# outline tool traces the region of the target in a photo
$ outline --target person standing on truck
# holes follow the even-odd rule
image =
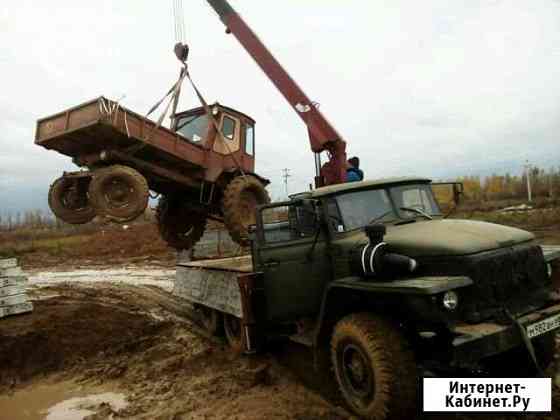
[[[364,175],[363,171],[359,168],[360,162],[358,157],[353,157],[348,160],[348,166],[346,171],[347,175],[347,182],[352,182],[361,181],[364,179]]]

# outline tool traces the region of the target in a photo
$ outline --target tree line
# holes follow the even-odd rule
[[[45,229],[61,229],[65,224],[50,213],[39,209],[36,210],[29,210],[20,212],[0,214],[0,231],[10,231],[22,228]]]
[[[503,175],[494,174],[484,178],[477,176],[467,176],[460,179],[463,183],[464,187],[464,199],[471,201],[485,201],[515,199],[520,200],[527,200],[529,195],[530,188],[532,200],[547,198],[553,200],[560,198],[560,168],[554,168],[546,170],[538,167],[531,167],[530,170],[520,175],[512,175],[507,173]]]
[[[493,174],[489,176],[462,176],[457,181],[462,182],[464,190],[463,192],[462,201],[474,203],[509,200],[514,201],[528,201],[530,187],[532,201],[555,201],[560,199],[560,168],[543,169],[536,167],[531,167],[530,170],[518,175],[514,175],[507,173],[505,175],[497,174]],[[435,191],[439,200],[443,202],[447,202],[451,200],[452,194],[450,189],[437,189],[436,187]]]
[[[508,173],[504,175],[496,174],[488,176],[463,176],[458,179],[463,185],[464,191],[461,201],[475,203],[507,200],[518,201],[528,201],[528,188],[530,187],[533,201],[560,201],[560,167],[556,168],[544,169],[537,167],[532,167],[521,175],[512,175]],[[37,209],[20,212],[0,214],[0,231],[10,231],[22,228],[43,229],[62,229],[69,226],[47,211]],[[453,192],[449,189],[436,189],[435,191],[439,201],[443,203],[451,201]],[[143,219],[150,220],[154,217],[151,211],[147,211]]]

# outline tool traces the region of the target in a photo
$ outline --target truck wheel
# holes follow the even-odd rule
[[[195,212],[187,208],[178,201],[164,195],[159,201],[156,210],[156,218],[160,235],[170,246],[179,250],[187,250],[192,248],[203,236],[206,226],[207,220],[204,214]]]
[[[390,418],[401,419],[415,418],[415,410],[417,402],[417,369],[414,356],[398,326],[382,318],[363,313],[349,315],[337,323],[331,341],[331,358],[335,374],[341,393],[349,407],[358,415],[366,419],[385,420]]]
[[[256,206],[270,203],[270,197],[265,187],[256,177],[249,175],[235,177],[225,188],[222,206],[223,206],[224,222],[229,232],[232,239],[239,244],[245,246],[249,244],[248,233],[248,227],[256,222]]]
[[[57,217],[67,223],[74,224],[82,224],[92,221],[96,215],[96,212],[89,202],[87,194],[87,183],[90,179],[75,179],[60,177],[50,186],[48,198],[49,207]]]
[[[242,347],[242,324],[240,319],[232,315],[228,314],[224,314],[223,318],[224,320],[224,330],[227,341],[231,348],[237,351],[240,351]]]
[[[99,214],[110,220],[121,223],[128,222],[135,219],[143,213],[147,207],[149,195],[149,188],[146,179],[137,171],[133,168],[121,165],[115,165],[105,168],[99,169],[93,172],[93,177],[89,187],[89,194],[92,204]]]

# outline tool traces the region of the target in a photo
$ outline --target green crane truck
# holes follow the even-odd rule
[[[249,256],[178,264],[175,293],[190,300],[196,307],[209,333],[216,334],[222,329],[231,344],[253,353],[280,338],[290,339],[309,346],[315,351],[329,349],[335,377],[345,401],[355,413],[368,419],[407,418],[417,401],[417,380],[426,370],[436,374],[468,371],[477,374],[534,375],[549,366],[554,358],[556,329],[560,326],[560,247],[540,247],[531,233],[518,229],[479,221],[450,219],[443,217],[428,179],[401,178],[333,185],[292,196],[291,200],[258,207],[255,227],[251,228],[252,248]]]

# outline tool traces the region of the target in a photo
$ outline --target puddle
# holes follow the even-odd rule
[[[109,404],[114,411],[119,411],[127,406],[125,395],[107,391],[107,389],[80,386],[71,381],[62,381],[64,382],[36,384],[20,390],[9,396],[0,396],[0,418],[8,420],[80,420],[94,413],[101,403]]]
[[[121,269],[114,269],[94,270],[86,269],[70,271],[54,271],[34,272],[29,274],[29,285],[40,287],[60,283],[70,282],[91,283],[101,282],[122,283],[133,285],[150,285],[157,286],[166,291],[172,291],[175,274],[175,270],[154,269],[146,268],[139,269],[133,268],[125,268]]]
[[[104,393],[100,394],[73,398],[63,401],[48,409],[47,415],[44,420],[80,420],[92,414],[96,414],[96,408],[103,403],[108,404],[112,410],[117,411],[126,408],[127,404],[124,394],[108,393]]]

